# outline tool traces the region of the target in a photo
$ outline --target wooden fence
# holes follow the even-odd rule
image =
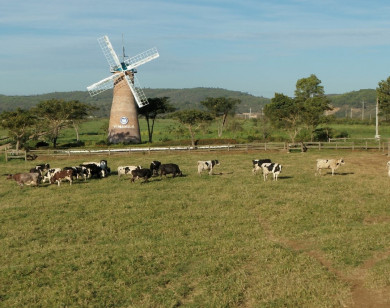
[[[106,154],[107,155],[139,153],[164,152],[190,152],[197,151],[201,152],[208,151],[242,151],[246,152],[253,151],[275,151],[298,152],[304,151],[305,147],[308,150],[312,149],[321,150],[330,149],[339,150],[373,150],[387,152],[387,155],[390,156],[390,141],[385,142],[381,141],[371,142],[367,140],[363,141],[359,140],[357,141],[318,142],[310,142],[304,143],[304,148],[302,143],[273,142],[242,144],[212,145],[199,146],[193,147],[189,146],[147,147],[110,148],[104,149],[59,149],[37,150],[30,150],[24,157],[25,159],[29,157],[48,156],[97,155]]]

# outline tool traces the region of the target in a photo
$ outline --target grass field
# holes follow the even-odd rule
[[[264,131],[268,131],[269,135],[267,141],[285,141],[289,140],[286,132],[262,127],[262,125],[251,120],[233,119],[229,119],[228,124],[222,136],[225,139],[236,139],[238,143],[247,142],[251,140],[264,140]],[[186,129],[175,133],[175,129],[177,129],[178,124],[175,120],[169,119],[157,119],[154,130],[153,139],[153,143],[157,145],[162,142],[172,140],[185,140],[190,144],[188,133]],[[80,139],[84,142],[86,146],[94,146],[95,143],[106,139],[106,135],[103,128],[108,123],[108,119],[98,119],[82,123],[80,127]],[[350,138],[374,138],[375,132],[375,125],[353,124],[330,124],[335,136],[341,133],[347,133]],[[211,139],[218,138],[217,133],[217,128],[215,123],[206,128],[197,132],[195,139]],[[74,142],[76,138],[74,129],[69,128],[62,131],[59,138],[59,144]],[[148,142],[146,122],[144,119],[139,119],[142,142]],[[390,125],[380,125],[380,134],[383,140],[390,138]]]
[[[131,182],[125,177],[119,179],[115,173],[106,178],[55,185],[19,188],[16,183],[1,177],[0,186],[0,307],[306,307],[385,307],[390,306],[390,181],[385,166],[389,158],[378,152],[310,151],[306,153],[261,152],[253,153],[231,153],[135,154],[109,157],[108,164],[114,172],[119,165],[149,165],[152,160],[179,163],[184,177],[152,178],[149,183]],[[252,175],[251,159],[268,157],[284,166],[278,182],[263,181],[261,175]],[[315,159],[320,158],[336,158],[343,157],[346,163],[336,171],[336,175],[315,176]],[[216,176],[197,175],[196,160],[219,159],[222,164],[215,169]],[[73,157],[68,160],[40,156],[36,163],[48,162],[55,168],[78,164],[92,157]],[[13,161],[1,164],[4,174],[27,171],[35,162]]]

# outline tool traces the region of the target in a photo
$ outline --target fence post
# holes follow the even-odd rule
[[[230,151],[230,143],[228,143],[228,151]]]
[[[321,142],[319,142],[319,150],[321,150]]]
[[[368,148],[368,143],[366,139],[365,146],[366,151]]]
[[[264,150],[267,151],[267,142],[265,142],[264,145]]]

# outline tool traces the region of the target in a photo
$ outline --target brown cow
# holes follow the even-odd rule
[[[61,181],[66,180],[67,180],[71,183],[69,184],[72,185],[73,171],[74,170],[63,170],[57,172],[52,176],[50,180],[51,184],[54,184],[56,181],[58,184],[60,187]]]
[[[7,176],[7,179],[12,179],[16,181],[20,187],[23,187],[25,185],[27,185],[38,186],[38,185],[40,181],[41,177],[39,173],[19,173],[17,174],[11,174]]]

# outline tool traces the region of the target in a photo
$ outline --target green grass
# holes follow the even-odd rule
[[[175,178],[152,178],[149,183],[131,182],[124,177],[119,179],[115,174],[107,178],[75,182],[72,186],[68,184],[18,188],[16,183],[2,178],[0,184],[0,307],[85,307],[169,307],[181,305],[191,307],[340,307],[353,301],[353,277],[360,273],[361,284],[369,290],[389,288],[388,272],[390,239],[389,179],[384,166],[388,158],[377,152],[310,151],[303,154],[269,153],[194,153],[109,156],[108,163],[114,172],[119,165],[127,164],[148,166],[152,160],[178,163],[186,176]],[[251,159],[267,157],[285,166],[278,182],[264,181],[260,175],[252,176]],[[331,174],[315,177],[315,158],[342,157],[347,161],[332,178]],[[50,162],[53,168],[78,164],[86,160],[98,160],[104,157],[71,157],[66,160],[40,156],[36,162]],[[221,161],[213,176],[197,175],[196,160],[217,158]],[[13,160],[2,164],[3,173],[25,172],[36,163]],[[367,267],[366,263],[373,258],[378,261]]]

